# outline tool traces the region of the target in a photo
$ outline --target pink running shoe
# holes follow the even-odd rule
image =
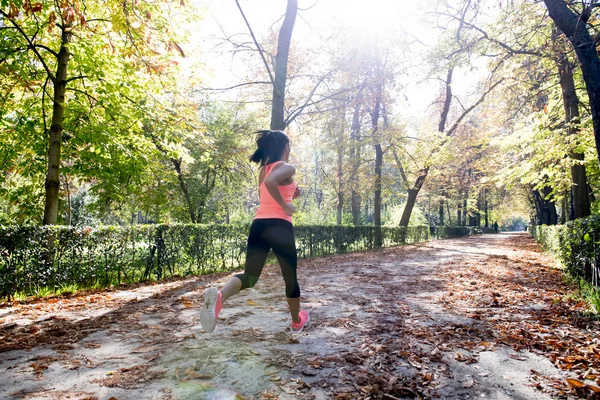
[[[300,334],[304,328],[309,326],[310,324],[310,317],[308,311],[304,310],[303,310],[299,312],[299,323],[296,323],[292,322],[291,327],[291,329],[292,333],[296,334]]]
[[[204,304],[201,312],[200,319],[201,324],[204,330],[209,333],[214,331],[216,325],[216,321],[220,312],[222,308],[222,295],[220,291],[213,287],[212,287],[205,290],[204,295]]]

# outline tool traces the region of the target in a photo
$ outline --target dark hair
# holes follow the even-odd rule
[[[262,166],[266,164],[280,161],[286,146],[289,142],[289,138],[284,132],[277,130],[261,130],[256,132],[258,135],[256,141],[258,147],[250,158],[250,161],[258,163]]]

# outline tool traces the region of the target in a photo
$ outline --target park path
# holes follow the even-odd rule
[[[297,337],[287,331],[289,319],[283,293],[283,282],[277,266],[267,266],[256,288],[244,292],[225,305],[214,333],[205,334],[198,323],[202,292],[207,285],[222,284],[231,274],[219,274],[122,290],[106,291],[0,308],[0,399],[399,399],[422,398],[461,399],[541,399],[593,397],[600,366],[600,324],[589,316],[585,303],[578,299],[575,287],[567,285],[551,260],[527,234],[484,235],[300,261],[299,272],[305,306],[311,310],[312,327]]]

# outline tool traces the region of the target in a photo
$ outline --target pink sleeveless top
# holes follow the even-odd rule
[[[260,203],[254,219],[269,219],[274,218],[281,219],[292,222],[292,216],[286,214],[283,209],[275,200],[271,195],[265,185],[265,180],[274,167],[276,165],[283,162],[281,161],[273,163],[264,166],[265,172],[264,178],[259,187]],[[294,182],[290,184],[282,186],[278,186],[280,192],[285,202],[290,203],[296,190],[296,183]]]

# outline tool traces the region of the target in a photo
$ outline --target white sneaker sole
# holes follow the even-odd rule
[[[308,318],[305,324],[298,330],[297,331],[293,329],[290,327],[292,334],[298,334],[302,333],[302,332],[304,328],[308,328],[310,325],[310,314],[308,314]]]
[[[216,306],[218,294],[218,289],[212,287],[205,290],[204,295],[204,304],[200,316],[200,322],[204,330],[209,333],[213,332],[216,326]]]

